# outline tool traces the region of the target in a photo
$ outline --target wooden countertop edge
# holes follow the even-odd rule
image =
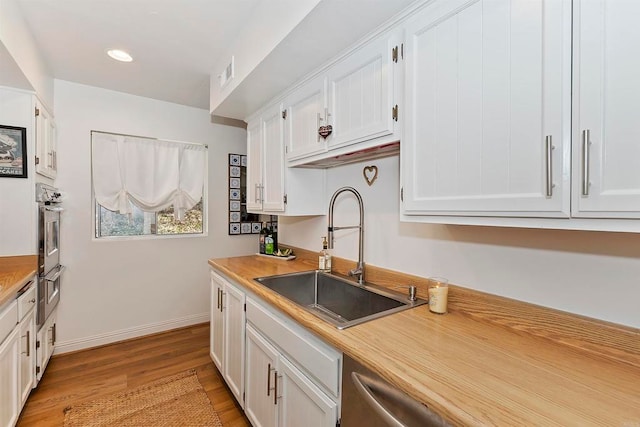
[[[0,257],[0,307],[7,302],[16,297],[17,293],[37,272],[37,255],[24,255],[22,256]]]
[[[458,310],[442,317],[433,315],[424,306],[341,331],[337,330],[284,298],[253,281],[255,277],[315,269],[315,261],[301,257],[292,263],[252,256],[209,260],[209,265],[282,311],[329,343],[377,372],[387,380],[418,400],[428,405],[455,424],[476,425],[487,423],[520,423],[550,414],[549,425],[565,425],[575,417],[579,419],[605,419],[613,413],[624,413],[629,418],[629,399],[633,400],[638,395],[633,384],[640,379],[640,371],[626,369],[617,361],[594,355],[587,356],[582,349],[571,349],[547,339],[506,327],[486,327],[487,323]],[[455,361],[458,350],[467,355],[452,365],[441,356],[448,353],[440,345],[450,346]],[[555,404],[566,394],[584,393],[590,393],[578,400]],[[511,399],[511,387],[520,394],[519,398]],[[594,399],[608,409],[604,411],[592,403]],[[494,408],[489,413],[476,408],[485,406]],[[428,342],[415,341],[421,336],[429,336]],[[559,381],[550,390],[548,381]],[[481,363],[469,364],[463,360],[476,360]],[[412,363],[411,352],[419,358]],[[633,412],[633,422],[640,421]],[[612,383],[604,372],[611,373]],[[575,363],[583,369],[576,370]]]

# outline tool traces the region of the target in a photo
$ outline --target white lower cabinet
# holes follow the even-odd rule
[[[246,365],[247,380],[245,408],[246,415],[255,427],[281,426],[285,427],[308,426],[327,427],[336,425],[338,409],[338,404],[328,396],[262,336],[251,325],[247,325],[246,338],[247,342]]]
[[[20,370],[19,363],[19,328],[16,327],[0,345],[0,427],[10,427],[14,426],[18,418],[20,405],[19,398],[19,374]]]
[[[36,288],[32,283],[21,290],[19,297],[4,306],[0,311],[0,427],[13,427],[16,423],[21,410],[25,403],[34,385],[35,371],[36,315],[35,310]]]
[[[275,427],[277,423],[277,402],[275,381],[277,374],[279,355],[278,351],[255,331],[249,324],[246,331],[246,367],[247,385],[245,391],[245,412],[254,427]]]
[[[301,426],[334,427],[339,420],[342,354],[324,342],[291,319],[216,272],[211,271],[211,357],[254,427]]]
[[[278,371],[281,376],[278,377],[279,385],[282,390],[279,398],[278,425],[284,427],[306,426],[311,427],[335,427],[338,416],[338,404],[324,393],[306,376],[285,358],[281,356]]]
[[[211,272],[211,288],[212,292],[211,305],[211,330],[210,353],[212,359],[221,373],[238,402],[243,406],[244,380],[244,349],[245,315],[244,307],[245,303],[245,296],[242,291],[217,274]]]
[[[20,321],[19,342],[20,386],[20,404],[24,405],[33,387],[35,378],[36,354],[35,342],[36,340],[36,314],[35,309],[33,309]]]
[[[54,351],[56,342],[57,308],[50,315],[38,332],[37,335],[36,362],[36,377],[37,381],[40,381],[44,373],[44,371]]]

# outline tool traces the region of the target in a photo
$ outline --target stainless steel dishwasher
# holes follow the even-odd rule
[[[388,383],[375,373],[344,354],[343,360],[342,393],[342,408],[341,427],[417,427],[450,426],[445,420],[426,406],[412,398]]]

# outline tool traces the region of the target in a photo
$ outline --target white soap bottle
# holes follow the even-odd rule
[[[327,239],[324,235],[322,238],[323,240],[322,245],[323,243],[323,248],[319,255],[319,262],[318,269],[323,272],[331,272],[331,255],[328,250],[328,244]]]

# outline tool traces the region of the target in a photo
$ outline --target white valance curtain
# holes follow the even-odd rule
[[[130,201],[144,211],[157,212],[173,205],[176,218],[182,220],[185,212],[197,204],[202,199],[206,167],[207,147],[200,144],[190,144],[92,131],[92,176],[96,201],[105,208],[123,214],[131,213]]]

